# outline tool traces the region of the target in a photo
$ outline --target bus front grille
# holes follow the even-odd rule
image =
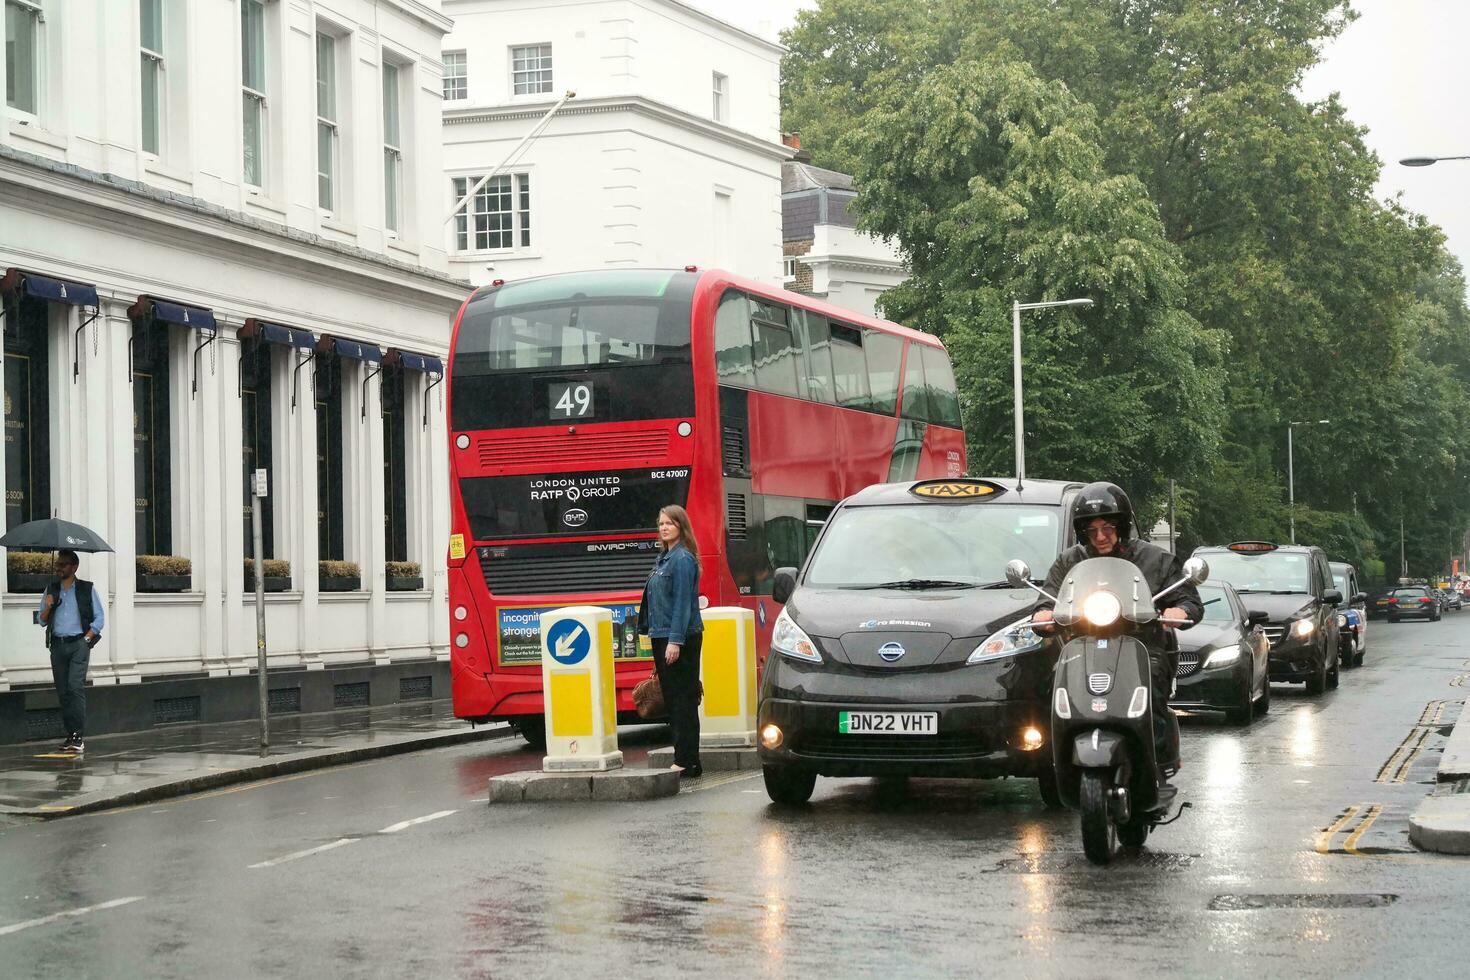
[[[656,464],[668,453],[670,434],[662,430],[640,431],[578,433],[564,432],[529,435],[512,433],[501,436],[483,436],[476,442],[479,464],[486,469],[509,466],[545,465],[548,460],[556,460],[558,464],[593,463],[603,464],[630,463],[641,465]]]
[[[591,553],[544,555],[516,555],[513,549],[503,557],[494,557],[489,548],[480,548],[480,559],[486,585],[493,595],[501,596],[626,591],[641,591],[656,560],[658,552],[650,548]]]

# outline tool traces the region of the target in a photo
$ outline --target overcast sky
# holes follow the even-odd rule
[[[1470,160],[1440,163],[1428,168],[1404,168],[1396,162],[1404,156],[1470,154],[1470,0],[1352,0],[1361,17],[1325,52],[1325,61],[1306,80],[1303,95],[1314,100],[1334,90],[1340,92],[1351,119],[1368,128],[1367,143],[1386,163],[1378,194],[1384,198],[1402,191],[1405,204],[1444,228],[1451,250],[1470,269]],[[750,31],[774,38],[794,22],[797,10],[816,6],[815,0],[685,0]]]

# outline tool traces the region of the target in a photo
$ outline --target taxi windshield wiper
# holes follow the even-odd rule
[[[966,589],[979,587],[977,583],[938,579],[909,578],[911,579],[900,580],[856,587],[862,589],[883,589],[881,588],[922,590],[933,589],[960,588]]]

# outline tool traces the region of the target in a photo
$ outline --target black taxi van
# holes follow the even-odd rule
[[[964,478],[872,486],[842,501],[829,518],[802,569],[777,569],[773,598],[785,604],[775,626],[761,686],[758,720],[759,748],[768,795],[776,802],[799,803],[811,797],[817,776],[1025,776],[1038,778],[1047,803],[1057,804],[1048,739],[1052,672],[1059,643],[1024,626],[1039,601],[1036,592],[1007,584],[1005,563],[1018,557],[1043,576],[1071,538],[1070,508],[1081,483]]]
[[[1304,682],[1310,695],[1338,686],[1340,632],[1337,607],[1345,598],[1336,587],[1324,550],[1314,546],[1280,546],[1269,542],[1245,541],[1223,546],[1199,547],[1193,554],[1207,559],[1212,578],[1230,583],[1249,609],[1266,613],[1263,628],[1270,643],[1268,662],[1271,681]]]

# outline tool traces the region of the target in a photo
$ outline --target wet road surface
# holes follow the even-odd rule
[[[1189,976],[1464,977],[1470,970],[1470,859],[1420,854],[1407,841],[1407,816],[1428,790],[1440,750],[1470,685],[1470,612],[1432,623],[1373,624],[1366,666],[1343,672],[1342,689],[1312,699],[1298,686],[1276,685],[1270,715],[1241,730],[1204,716],[1186,721],[1181,792],[1194,805],[1178,823],[1157,830],[1144,851],[1100,870],[1084,861],[1073,814],[1044,810],[1032,782],[820,780],[811,806],[786,811],[769,805],[757,773],[712,774],[671,800],[648,804],[485,806],[487,776],[540,764],[519,739],[444,749],[289,777],[116,812],[0,827],[0,976],[676,976],[710,972],[775,976],[956,975],[1125,977],[1147,972]],[[659,729],[642,729],[623,739],[631,762],[663,738]]]

